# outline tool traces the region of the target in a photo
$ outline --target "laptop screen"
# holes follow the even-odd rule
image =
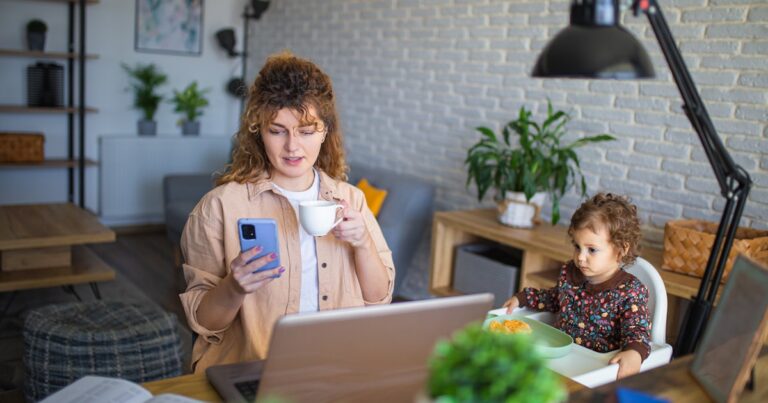
[[[410,401],[426,386],[428,360],[436,342],[472,322],[482,321],[492,306],[493,298],[492,294],[476,294],[386,305],[325,311],[311,314],[289,315],[282,318],[276,323],[270,343],[270,347],[258,387],[257,400],[272,397],[296,402],[351,401],[377,402]],[[208,377],[225,399],[231,399],[213,379],[211,371],[225,366],[208,368]],[[244,382],[242,377],[230,376],[233,384]]]

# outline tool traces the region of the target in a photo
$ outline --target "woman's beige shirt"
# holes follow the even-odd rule
[[[272,328],[278,317],[299,312],[302,260],[300,253],[299,224],[290,202],[276,190],[270,181],[263,177],[252,183],[239,184],[232,182],[217,187],[204,196],[190,214],[182,235],[181,248],[185,258],[184,273],[187,285],[186,291],[180,297],[191,329],[199,335],[193,348],[192,365],[195,372],[200,372],[212,365],[266,358]],[[241,218],[273,218],[277,223],[280,259],[286,271],[282,276],[246,296],[240,310],[232,323],[223,329],[207,329],[198,323],[196,311],[206,292],[216,286],[230,271],[229,264],[240,252],[237,222]],[[380,301],[364,301],[355,269],[354,250],[348,243],[338,240],[331,234],[316,238],[320,310],[389,303],[392,297],[395,272],[391,253],[375,218],[367,206],[362,191],[347,183],[335,180],[319,170],[320,174],[320,199],[337,201],[346,200],[349,205],[362,213],[366,226],[373,239],[381,259],[388,272],[389,283],[387,296]]]

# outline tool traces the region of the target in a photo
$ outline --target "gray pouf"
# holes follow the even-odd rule
[[[25,394],[28,401],[37,401],[86,375],[97,375],[121,378],[136,382],[143,382],[181,375],[182,361],[181,345],[175,316],[151,305],[113,301],[90,301],[84,302],[51,305],[29,311],[24,322],[23,334],[24,340]]]

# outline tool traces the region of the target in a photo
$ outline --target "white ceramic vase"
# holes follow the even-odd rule
[[[525,193],[519,192],[507,192],[504,200],[498,203],[498,207],[499,213],[498,218],[501,223],[510,226],[520,228],[532,228],[538,220],[540,211],[547,199],[547,193],[541,192],[534,194],[530,201],[526,201]]]

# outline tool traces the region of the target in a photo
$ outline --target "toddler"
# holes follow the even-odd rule
[[[563,266],[557,284],[554,288],[540,290],[532,288],[525,288],[507,301],[504,305],[508,313],[517,307],[528,307],[535,310],[557,312],[555,327],[571,335],[576,343],[598,352],[605,352],[621,349],[609,362],[619,364],[618,379],[639,372],[642,361],[650,354],[650,323],[647,308],[648,292],[645,286],[634,276],[623,270],[625,266],[631,265],[637,257],[641,235],[637,209],[626,197],[611,194],[599,193],[581,205],[573,215],[568,232],[573,244],[573,259]]]

